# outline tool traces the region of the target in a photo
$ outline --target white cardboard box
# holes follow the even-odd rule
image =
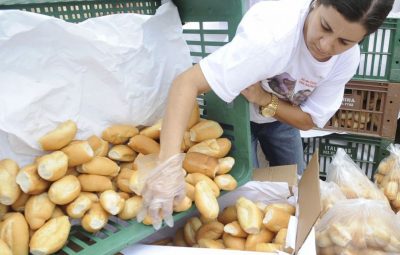
[[[321,209],[320,205],[319,174],[318,155],[315,153],[304,173],[296,188],[297,178],[297,170],[295,165],[256,169],[253,174],[253,180],[256,182],[250,182],[240,187],[234,191],[229,192],[218,198],[221,211],[225,206],[233,204],[238,197],[242,195],[251,199],[274,201],[277,202],[285,200],[289,197],[291,188],[298,191],[297,208],[298,215],[292,218],[289,224],[287,242],[293,249],[292,254],[305,255],[312,255],[316,254],[315,237],[313,226],[319,216]],[[150,245],[148,244],[152,242],[173,236],[177,229],[183,226],[188,218],[192,217],[198,213],[194,212],[176,222],[173,228],[164,228],[145,239],[139,244],[132,245],[120,252],[126,255],[131,255],[135,254],[146,255],[161,254],[166,255],[189,254],[193,255],[198,254],[223,255],[246,254],[250,255],[255,254],[260,254],[259,252],[224,250],[198,248]],[[288,254],[283,251],[278,254]]]

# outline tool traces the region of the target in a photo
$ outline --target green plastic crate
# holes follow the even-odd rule
[[[393,141],[385,139],[373,137],[341,134],[333,134],[321,137],[303,138],[304,156],[307,163],[310,161],[312,156],[317,149],[319,153],[320,177],[321,179],[325,180],[326,178],[330,163],[338,148],[343,148],[346,152],[360,167],[368,177],[372,180],[375,171],[382,159],[389,155],[389,153],[386,148]]]
[[[387,18],[380,28],[376,32],[365,38],[360,45],[361,51],[361,59],[360,64],[354,77],[352,79],[357,80],[391,81],[397,82],[400,81],[400,19],[394,18]]]
[[[175,0],[183,24],[189,22],[194,25],[184,31],[188,44],[191,48],[191,55],[195,63],[234,37],[238,25],[243,14],[243,5],[242,0]],[[251,179],[252,171],[250,156],[251,151],[250,140],[249,110],[247,101],[241,96],[229,104],[223,102],[213,93],[209,93],[199,98],[203,117],[217,121],[224,127],[224,137],[228,137],[232,142],[232,149],[230,155],[234,157],[236,161],[231,173],[241,186]],[[6,0],[0,3],[0,9],[18,9],[53,16],[71,22],[79,22],[89,18],[110,14],[131,12],[143,14],[154,14],[156,10],[161,4],[160,0],[147,1],[143,0],[77,0],[73,1],[65,0],[61,1],[53,0]],[[136,220],[123,221],[115,217],[111,217],[105,229],[94,235],[88,233],[78,226],[72,228],[68,244],[57,254],[114,254],[126,247],[141,240],[155,231],[152,227],[137,223]],[[180,213],[174,215],[175,222],[195,209],[193,205],[188,211]],[[216,29],[215,25],[220,25]]]

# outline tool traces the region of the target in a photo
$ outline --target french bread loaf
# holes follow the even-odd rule
[[[187,153],[184,159],[182,164],[184,169],[189,173],[201,173],[206,175],[211,178],[214,178],[216,173],[218,170],[218,161],[216,158],[205,155],[200,153],[194,152],[190,153]]]
[[[195,202],[196,206],[201,214],[205,217],[211,219],[216,219],[218,215],[219,211],[219,206],[215,195],[213,191],[207,182],[203,180],[202,180],[195,184]]]
[[[105,156],[108,154],[109,148],[109,143],[101,138],[95,135],[91,135],[87,140],[92,149],[94,153],[94,156]]]
[[[26,166],[22,168],[21,168],[16,177],[16,182],[24,193],[35,195],[35,194],[39,194],[45,191],[46,191],[49,186],[49,182],[41,178],[38,173],[36,164],[30,164]]]
[[[1,223],[0,232],[0,239],[4,241],[11,250],[13,255],[27,255],[29,251],[29,228],[27,223],[22,213],[12,212],[14,213],[7,213],[4,217],[4,219]]]
[[[20,187],[16,182],[16,177],[18,173],[19,168],[16,162],[10,159],[4,159],[0,161],[0,203],[0,204],[9,205],[13,204],[17,200],[21,193]]]
[[[28,200],[25,205],[25,218],[28,223],[30,228],[34,230],[39,229],[47,220],[51,218],[55,205],[49,198],[48,193],[44,193],[37,195],[32,195]]]
[[[250,200],[244,197],[240,197],[236,202],[236,207],[238,219],[238,221],[240,225],[245,232],[249,234],[255,234],[259,233],[262,225],[262,218],[263,216],[261,210]]]
[[[137,154],[137,153],[128,146],[126,145],[116,145],[112,147],[108,153],[108,157],[112,159],[117,161],[128,162],[132,161],[136,158]]]
[[[48,192],[49,199],[55,204],[60,205],[64,205],[69,203],[76,199],[79,195],[81,191],[81,187],[80,182],[77,177],[72,175],[69,175],[62,178],[51,184],[51,185]]]
[[[104,140],[112,144],[122,144],[126,143],[129,139],[130,138],[139,134],[139,130],[135,127],[130,125],[123,125],[117,124],[109,127],[104,130],[101,137]]]
[[[120,170],[120,168],[117,163],[116,163],[112,160],[106,157],[95,156],[91,161],[90,161],[77,168],[78,172],[86,174],[100,175],[107,176],[117,176]]]
[[[104,192],[102,191],[113,189],[113,186],[111,181],[108,177],[100,175],[88,174],[82,174],[78,176],[78,179],[81,185],[81,189],[82,191],[91,192]]]
[[[64,152],[60,151],[56,151],[49,154],[45,155],[41,157],[37,160],[38,168],[38,173],[40,177],[46,180],[51,181],[55,181],[61,178],[66,174],[68,167],[68,157]]]
[[[145,155],[150,154],[154,154],[152,153],[158,154],[160,150],[160,146],[159,143],[152,139],[146,136],[142,135],[136,135],[129,140],[128,145],[131,148],[135,151],[141,153]]]
[[[107,190],[103,192],[102,192],[100,196],[100,203],[103,208],[110,214],[112,215],[116,215],[121,212],[125,204],[125,199],[121,198],[119,194],[116,191],[112,190]]]
[[[74,167],[85,163],[90,161],[94,156],[94,152],[88,141],[74,141],[70,143],[70,144],[60,150],[63,152],[68,156],[68,167]]]
[[[190,137],[191,141],[198,142],[200,142],[209,139],[218,138],[223,134],[223,130],[221,126],[220,126],[218,122],[210,120],[205,120],[198,123],[191,128],[190,129]]]
[[[50,131],[41,137],[39,139],[39,145],[40,143],[42,149],[47,151],[51,151],[58,150],[69,144],[74,138],[77,132],[77,127],[75,122],[71,120],[69,120],[59,124],[56,128]]]

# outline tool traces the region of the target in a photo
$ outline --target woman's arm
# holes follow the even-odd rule
[[[301,130],[309,130],[315,126],[311,117],[308,113],[303,112],[299,106],[294,106],[287,102],[280,99],[277,110],[273,117],[278,120],[285,123],[297,128]],[[270,103],[272,98],[271,94],[267,92],[261,87],[260,83],[256,83],[242,91],[242,95],[244,95],[248,101],[256,104],[261,106],[265,106]]]
[[[196,64],[175,78],[169,92],[166,111],[163,120],[160,139],[160,145],[161,147],[159,157],[161,162],[180,152],[181,144],[185,130],[198,95],[206,92],[210,90],[210,86],[206,80],[200,66]]]

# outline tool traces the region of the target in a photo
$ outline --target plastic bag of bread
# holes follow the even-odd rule
[[[374,177],[375,181],[378,186],[383,192],[389,201],[392,207],[396,212],[400,210],[400,188],[399,190],[400,182],[400,144],[391,144],[388,148],[390,155],[381,161],[378,167],[377,172]]]
[[[343,193],[348,199],[359,198],[374,199],[383,200],[387,202],[387,200],[383,193],[378,188],[376,185],[374,185],[362,171],[358,165],[349,157],[343,149],[339,148],[336,153],[330,165],[328,170],[327,181],[331,182],[335,182],[339,186]]]
[[[325,214],[316,226],[316,243],[319,254],[399,254],[400,250],[400,223],[391,209],[387,207],[386,202],[379,200],[357,199],[340,200]]]
[[[345,200],[346,198],[345,196],[337,184],[333,182],[327,182],[320,180],[320,186],[321,200],[322,210],[320,216],[321,218],[337,201],[341,200]]]

